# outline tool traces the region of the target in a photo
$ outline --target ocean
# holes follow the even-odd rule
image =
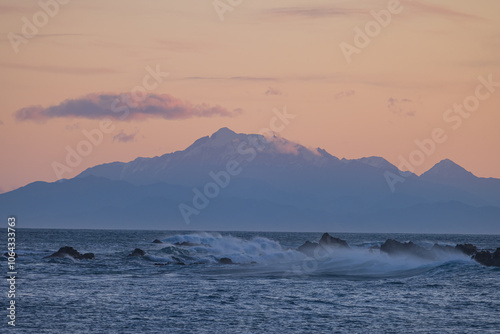
[[[493,249],[500,247],[500,236],[486,235],[372,234],[329,233],[347,241],[352,248],[347,250],[336,249],[329,254],[318,258],[307,257],[295,249],[307,240],[317,242],[323,233],[302,233],[92,230],[18,229],[17,233],[16,328],[7,325],[8,318],[3,316],[2,333],[293,333],[500,333],[500,268],[487,268],[460,254],[444,254],[437,259],[429,260],[408,256],[392,257],[376,249],[388,238],[414,242],[427,248],[436,243],[453,246],[459,243],[472,243],[480,248]],[[91,252],[95,254],[95,260],[76,260],[69,258],[42,259],[64,246],[70,246],[82,253]],[[136,247],[146,251],[145,257],[127,257]],[[219,263],[220,258],[230,258],[233,264]],[[6,258],[2,257],[4,276],[7,272]],[[5,315],[8,301],[5,295],[3,305]],[[157,238],[164,243],[152,243]]]

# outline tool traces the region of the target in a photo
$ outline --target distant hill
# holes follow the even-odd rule
[[[0,209],[7,214],[15,214],[24,227],[172,229],[231,230],[398,232],[483,233],[500,233],[500,179],[478,178],[450,160],[443,160],[421,176],[405,172],[405,182],[399,183],[392,192],[385,177],[387,171],[398,175],[399,169],[381,157],[369,157],[351,160],[339,159],[322,149],[310,149],[280,137],[267,138],[253,134],[238,134],[225,127],[210,136],[200,138],[184,150],[152,158],[138,158],[128,163],[118,162],[100,165],[87,169],[75,178],[52,183],[36,182],[10,192],[0,195]]]

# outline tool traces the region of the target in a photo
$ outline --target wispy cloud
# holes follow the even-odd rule
[[[320,6],[304,6],[300,7],[279,7],[267,9],[262,12],[266,15],[273,18],[280,17],[298,17],[314,19],[323,18],[339,17],[356,14],[357,15],[361,14],[365,15],[367,14],[367,10],[358,9],[354,8],[340,7]]]
[[[308,6],[282,7],[269,8],[261,11],[261,14],[271,19],[282,18],[294,18],[319,19],[337,17],[353,17],[366,16],[370,15],[370,10],[382,9],[387,7],[387,1],[382,1],[369,0],[353,2],[346,1],[340,4],[325,6],[312,5]],[[438,15],[451,18],[472,19],[482,19],[482,18],[471,14],[465,13],[443,6],[421,1],[401,1],[401,6],[410,10],[411,14],[426,15]]]
[[[283,93],[278,89],[272,87],[268,87],[268,88],[265,93],[265,95],[283,95]]]
[[[5,62],[0,62],[0,67],[23,70],[45,72],[63,74],[69,74],[76,75],[74,74],[83,75],[89,75],[102,74],[117,73],[120,72],[113,69],[101,67],[90,67],[86,68],[82,67],[68,67],[49,65],[39,65],[21,64]]]
[[[150,118],[177,119],[184,119],[196,117],[210,117],[217,116],[228,117],[235,116],[241,113],[241,109],[237,109],[230,111],[218,105],[212,106],[205,103],[195,105],[189,102],[181,100],[167,94],[149,94],[145,96],[139,101],[133,97],[130,93],[120,94],[90,94],[77,99],[68,99],[55,106],[43,107],[39,105],[26,107],[16,111],[14,115],[17,121],[30,121],[43,122],[52,118],[77,118],[98,119],[107,118],[130,121],[131,120],[142,120]]]
[[[213,49],[215,46],[211,44],[204,42],[197,41],[197,42],[182,41],[172,40],[159,40],[155,41],[158,43],[160,49],[165,49],[169,51],[176,52],[198,52],[209,49]]]
[[[81,124],[78,122],[73,124],[67,125],[66,124],[65,129],[69,131],[77,130],[81,128]]]
[[[136,131],[129,134],[128,134],[123,130],[120,131],[120,132],[113,137],[113,142],[126,143],[135,141],[135,138],[138,133],[137,129]]]
[[[4,4],[0,5],[0,14],[5,14],[17,12],[15,13],[21,13],[26,11],[30,9],[30,7],[28,6],[11,5],[7,5]]]
[[[413,1],[411,2],[404,2],[403,5],[409,7],[415,12],[422,14],[428,14],[439,15],[444,17],[466,19],[472,19],[476,20],[478,19],[482,19],[484,18],[474,15],[457,11],[453,9],[438,5],[420,1]]]
[[[271,77],[258,77],[244,76],[224,77],[208,77],[197,76],[193,77],[186,77],[181,79],[188,80],[225,80],[246,81],[270,81],[279,80],[279,78]]]
[[[406,98],[400,99],[390,97],[387,102],[387,106],[389,110],[395,114],[400,115],[398,116],[412,117],[416,116],[416,104],[415,102],[411,100]]]
[[[336,94],[334,98],[337,100],[345,98],[351,96],[355,94],[355,91],[353,90],[349,90],[345,91],[342,91]]]

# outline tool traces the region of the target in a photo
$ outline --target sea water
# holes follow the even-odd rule
[[[471,243],[483,249],[500,248],[500,236],[477,235],[371,234],[329,233],[334,236],[347,240],[352,249],[339,249],[311,258],[295,250],[306,241],[318,241],[322,233],[298,233],[150,231],[19,229],[17,235],[16,328],[7,325],[8,318],[4,316],[1,333],[312,333],[500,333],[500,268],[487,268],[461,254],[440,254],[432,260],[408,256],[394,257],[380,252],[378,247],[388,238],[404,241],[411,241],[428,248],[435,243],[454,246],[459,243]],[[95,260],[43,259],[64,246],[72,246],[81,253],[90,252],[95,253]],[[136,247],[146,251],[145,257],[127,257]],[[231,259],[234,264],[218,263],[222,257]],[[8,301],[4,296],[4,315]],[[2,258],[5,274],[7,260]],[[155,239],[162,240],[161,244],[151,243]]]

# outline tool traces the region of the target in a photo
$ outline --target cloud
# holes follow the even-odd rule
[[[411,2],[407,2],[402,5],[408,6],[414,10],[421,13],[438,15],[442,16],[449,17],[464,19],[484,19],[480,17],[470,14],[457,11],[452,9],[437,5],[423,2],[419,1],[415,1]]]
[[[343,16],[356,14],[357,15],[362,14],[366,15],[367,11],[366,10],[350,8],[335,7],[317,6],[312,6],[308,7],[282,7],[272,8],[264,10],[264,14],[266,14],[272,17],[298,17],[315,19],[320,18],[328,18],[338,16]]]
[[[126,134],[124,130],[121,130],[120,132],[113,137],[113,142],[117,141],[117,142],[121,143],[134,142],[135,140],[135,138],[138,132],[137,129],[135,132],[128,134]]]
[[[338,4],[334,6],[321,6],[313,5],[309,6],[281,7],[269,8],[262,11],[260,13],[271,18],[295,18],[318,19],[337,17],[351,17],[365,16],[370,17],[370,10],[384,9],[388,6],[386,1],[380,1],[369,0],[365,1],[352,2],[346,1],[342,4]],[[410,9],[414,15],[439,15],[444,17],[466,19],[483,19],[483,18],[470,14],[457,11],[443,6],[417,1],[402,1],[401,5],[405,10]]]
[[[397,99],[392,97],[390,97],[387,102],[388,104],[387,106],[390,111],[400,116],[411,117],[417,116],[416,115],[416,103],[413,101],[409,99],[405,98],[401,99]]]
[[[285,139],[278,135],[274,134],[273,136],[270,136],[266,138],[266,140],[276,151],[280,153],[298,155],[299,153],[299,145],[295,143],[289,141]]]
[[[39,105],[31,106],[17,110],[14,114],[16,121],[30,121],[43,122],[52,118],[76,118],[97,119],[108,118],[127,121],[134,120],[144,120],[150,118],[177,119],[184,119],[196,117],[211,117],[215,116],[228,117],[236,116],[241,113],[241,109],[237,109],[230,111],[218,105],[212,106],[205,103],[195,105],[189,102],[178,99],[167,94],[148,94],[139,98],[134,96],[130,93],[119,94],[90,94],[77,99],[67,99],[59,104],[45,108]]]
[[[173,52],[198,52],[206,50],[215,48],[215,46],[211,44],[202,41],[192,42],[188,41],[166,40],[157,40],[160,49],[166,49]]]
[[[334,96],[335,100],[337,100],[345,98],[351,96],[355,94],[355,91],[353,90],[349,90],[347,91],[342,91],[338,93]]]
[[[30,9],[29,6],[8,5],[7,5],[4,4],[0,5],[0,14],[15,13],[13,12],[20,13],[26,11]]]
[[[120,72],[109,68],[99,67],[91,67],[87,68],[81,67],[67,67],[48,65],[38,65],[20,64],[5,62],[0,62],[0,67],[3,67],[11,69],[16,69],[34,71],[55,73],[62,74],[68,74],[89,75],[102,74],[117,73]]]
[[[225,77],[203,77],[198,76],[194,77],[186,77],[182,79],[191,80],[226,80],[247,81],[269,81],[278,80],[278,78],[272,77],[255,77],[245,76]]]
[[[283,93],[279,90],[275,88],[271,87],[269,87],[265,93],[265,95],[283,95]]]
[[[66,124],[65,129],[69,131],[77,130],[81,128],[81,124],[78,122],[73,124],[67,125]]]

